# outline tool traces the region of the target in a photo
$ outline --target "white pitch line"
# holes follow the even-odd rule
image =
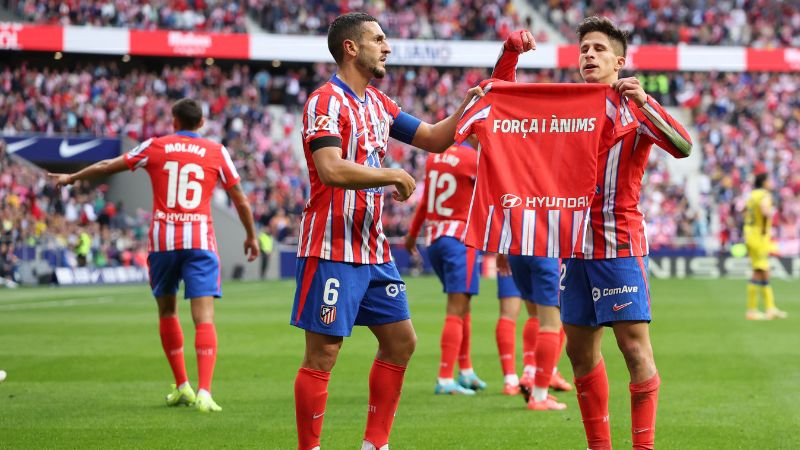
[[[49,308],[68,307],[107,303],[113,301],[113,297],[99,297],[95,298],[90,298],[70,299],[42,302],[35,302],[0,305],[0,311],[13,311],[37,309]]]

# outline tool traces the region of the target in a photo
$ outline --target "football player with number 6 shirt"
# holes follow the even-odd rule
[[[377,339],[378,349],[369,377],[369,398],[367,422],[362,449],[388,449],[389,434],[399,402],[405,370],[416,344],[416,335],[411,324],[405,286],[392,260],[387,239],[383,232],[381,218],[385,186],[394,186],[393,199],[405,201],[415,190],[415,179],[402,169],[380,167],[390,138],[439,154],[452,144],[458,118],[474,95],[483,95],[479,87],[470,89],[460,107],[450,116],[435,124],[428,124],[404,112],[383,93],[368,84],[372,78],[382,78],[386,72],[386,60],[391,51],[386,37],[376,19],[364,13],[349,13],[335,18],[328,31],[328,47],[339,69],[331,79],[309,95],[303,114],[303,143],[311,185],[310,198],[303,212],[298,246],[297,285],[290,324],[305,330],[305,355],[295,381],[295,402],[299,450],[310,450],[319,448],[331,372],[345,337],[350,335],[354,325],[368,326]]]
[[[232,200],[247,234],[243,245],[248,261],[254,261],[259,252],[251,209],[240,185],[240,178],[226,147],[201,137],[196,131],[202,127],[204,119],[200,105],[192,99],[181,99],[172,106],[174,134],[147,140],[124,155],[96,163],[74,174],[48,174],[60,185],[69,185],[76,181],[105,177],[127,170],[142,168],[149,173],[153,191],[153,208],[149,239],[148,265],[151,288],[158,305],[159,329],[163,348],[175,378],[173,389],[166,397],[167,406],[194,405],[200,412],[219,412],[222,408],[211,398],[211,383],[217,355],[217,336],[214,321],[214,298],[221,298],[220,265],[211,213],[211,200],[215,186],[220,182]],[[199,379],[199,390],[196,395],[188,381],[184,362],[183,333],[177,315],[177,293],[181,279],[185,289],[184,298],[189,299],[196,330],[195,341]]]

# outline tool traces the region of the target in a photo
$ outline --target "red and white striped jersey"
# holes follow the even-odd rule
[[[331,79],[311,94],[304,107],[303,122],[304,151],[308,166],[311,193],[303,212],[297,253],[298,257],[317,257],[328,260],[365,264],[378,264],[391,262],[390,246],[382,227],[381,217],[384,201],[384,188],[375,188],[355,190],[328,186],[321,182],[311,152],[323,147],[333,146],[342,148],[342,158],[369,167],[379,168],[386,153],[389,135],[410,142],[417,129],[407,130],[410,136],[398,136],[398,118],[402,114],[399,107],[382,92],[371,86],[367,86],[364,98],[360,98],[342,81],[335,75]]]
[[[216,252],[217,246],[213,228],[210,202],[218,179],[226,190],[237,184],[240,178],[226,148],[220,144],[201,138],[197,133],[182,131],[175,134],[146,140],[126,154],[125,161],[131,171],[144,167],[150,176],[153,193],[153,208],[151,226],[149,232],[149,252],[155,252],[188,249],[202,249]]]
[[[626,117],[606,116],[607,98],[619,100],[619,95],[608,86],[569,84],[520,84],[495,80],[484,83],[485,96],[469,105],[457,127],[455,142],[461,142],[474,133],[480,142],[477,180],[470,211],[465,243],[481,250],[505,254],[551,257],[571,257],[576,242],[586,226],[585,219],[595,194],[595,178],[597,171],[597,149],[621,136],[631,134],[638,126]]]
[[[422,197],[414,215],[408,234],[413,237],[417,237],[424,222],[426,226],[426,245],[429,245],[437,239],[444,236],[453,237],[463,241],[477,170],[478,152],[469,145],[453,145],[441,154],[430,154],[426,161],[426,177],[423,187]]]
[[[598,157],[596,194],[590,212],[590,226],[582,236],[576,248],[576,257],[587,259],[604,259],[647,255],[649,251],[644,214],[638,208],[643,177],[653,143],[678,158],[686,157],[653,123],[633,102],[624,98],[621,103],[608,102],[608,114],[615,114],[621,108],[623,115],[638,121],[637,132],[623,137],[611,146],[601,147]],[[676,132],[691,143],[688,132],[650,96],[643,108],[650,108],[651,113],[662,119]]]
[[[688,153],[681,150],[675,142],[679,142],[691,149],[691,139],[687,131],[650,96],[641,109],[628,99],[609,96],[606,101],[606,115],[636,124],[636,133],[622,135],[599,149],[596,179],[595,195],[589,212],[590,226],[584,230],[575,249],[575,257],[587,259],[603,259],[647,255],[649,251],[644,216],[638,207],[642,180],[652,146],[655,144],[677,158],[687,157]],[[491,76],[504,80],[512,81],[516,79],[515,72],[519,53],[503,51]],[[673,139],[666,135],[661,129],[671,130]],[[660,128],[653,120],[660,122]]]

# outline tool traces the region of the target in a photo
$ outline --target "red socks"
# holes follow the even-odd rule
[[[450,315],[446,316],[444,327],[441,336],[441,354],[439,378],[453,378],[454,365],[457,357],[460,351],[463,337],[463,319],[457,316]]]
[[[328,392],[327,388],[331,373],[307,368],[300,368],[297,375],[294,386],[297,430],[298,434],[298,450],[309,450],[320,445],[320,437]]]
[[[510,319],[504,318],[499,318],[496,327],[496,339],[502,370],[504,375],[512,375],[516,374],[515,363],[515,344],[516,322]]]
[[[553,369],[555,360],[560,349],[560,334],[557,332],[540,332],[538,337],[535,354],[535,358],[536,372],[534,380],[534,386],[541,388],[548,388],[552,377]]]
[[[370,442],[378,449],[388,443],[390,432],[400,398],[406,367],[400,366],[375,359],[369,377],[369,403],[366,429],[364,439]]]
[[[471,356],[471,351],[470,347],[471,343],[471,316],[468,312],[463,319],[463,327],[461,344],[458,358],[460,371],[463,370],[472,368]]]
[[[643,382],[629,385],[631,397],[632,439],[633,449],[637,450],[654,449],[655,424],[660,378],[657,372],[653,377]]]
[[[198,388],[211,392],[211,384],[216,360],[217,350],[217,336],[214,323],[201,323],[196,325],[195,346],[197,356],[198,376]]]
[[[609,388],[604,362],[602,359],[599,364],[587,375],[574,379],[578,401],[587,439],[587,446],[593,450],[600,450],[611,449],[611,439],[608,408]]]
[[[530,317],[525,324],[523,332],[523,364],[526,366],[536,366],[536,361],[535,354],[540,323],[537,317]]]
[[[163,349],[170,365],[175,379],[176,386],[179,386],[188,380],[185,367],[183,346],[184,340],[182,330],[177,316],[160,318],[159,323],[159,330]]]

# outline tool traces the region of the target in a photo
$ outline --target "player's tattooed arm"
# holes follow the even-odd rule
[[[99,161],[75,173],[70,174],[54,173],[48,173],[47,175],[51,180],[55,181],[58,186],[70,185],[79,180],[87,180],[106,177],[129,169],[125,161],[125,155],[121,155],[115,158]]]

